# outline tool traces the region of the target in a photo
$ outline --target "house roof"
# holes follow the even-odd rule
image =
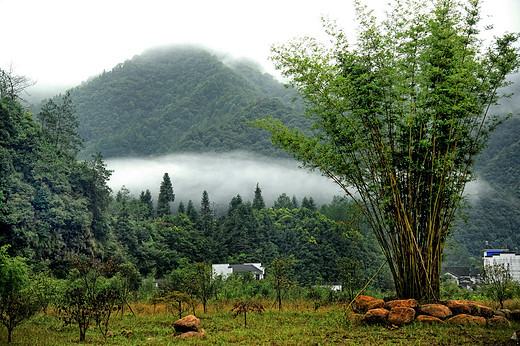
[[[458,266],[454,266],[450,267],[447,267],[442,269],[442,273],[444,274],[448,273],[460,278],[461,277],[477,276],[480,274],[480,270],[478,268],[474,268]]]
[[[256,266],[248,264],[230,264],[229,267],[233,269],[233,272],[240,273],[247,272],[251,272],[255,274],[263,274],[263,271],[256,267]]]
[[[447,267],[442,270],[445,273],[449,273],[458,277],[465,276],[469,276],[470,274],[470,268],[468,267],[458,267],[455,266],[451,267]]]

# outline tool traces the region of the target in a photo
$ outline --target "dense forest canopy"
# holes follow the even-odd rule
[[[187,256],[194,261],[203,258],[213,261],[267,260],[273,255],[294,255],[302,259],[301,268],[306,267],[305,254],[312,243],[316,248],[316,256],[331,258],[349,256],[370,261],[366,273],[379,266],[380,253],[362,221],[354,230],[362,237],[343,237],[350,207],[348,201],[340,198],[313,211],[303,212],[302,206],[283,209],[258,209],[244,200],[239,210],[245,221],[243,231],[233,224],[233,214],[212,221],[213,236],[244,233],[263,229],[264,240],[256,233],[244,238],[240,246],[228,253],[200,254],[205,247],[195,235],[200,234],[200,194],[190,200],[175,200],[172,210],[177,210],[181,203],[184,212],[168,216],[166,221],[155,216],[150,205],[156,202],[159,191],[110,191],[106,183],[110,175],[102,158],[138,155],[156,155],[177,150],[189,152],[222,151],[237,149],[259,153],[268,157],[284,155],[273,148],[267,135],[244,124],[262,116],[277,117],[295,126],[308,126],[297,119],[302,110],[301,104],[289,102],[296,94],[247,62],[223,63],[216,56],[201,49],[171,47],[151,51],[135,57],[69,91],[71,96],[61,95],[26,111],[16,100],[2,98],[1,166],[1,244],[13,244],[10,251],[28,258],[31,263],[48,265],[58,273],[65,274],[70,254],[109,256],[138,264],[143,275],[149,274],[155,266],[164,275],[181,258]],[[486,240],[494,246],[520,250],[519,227],[518,162],[515,148],[520,130],[520,121],[515,116],[496,130],[476,166],[476,174],[488,189],[481,189],[478,198],[468,199],[471,208],[467,210],[467,223],[461,222],[455,230],[448,264],[477,266]],[[55,115],[70,101],[78,123],[76,131],[84,141],[80,154],[57,144],[42,121],[46,115]],[[334,268],[324,269],[312,264],[318,272],[302,274],[303,280],[335,280]],[[192,118],[180,116],[190,102],[198,102],[197,97],[203,97]],[[507,111],[518,109],[517,95],[502,102]],[[330,246],[330,234],[312,232],[335,232],[343,240]],[[167,252],[172,260],[162,262]],[[220,238],[220,242],[230,242],[232,238]],[[175,192],[175,175],[170,175]],[[211,90],[229,90],[223,94]],[[286,246],[289,240],[298,246]]]

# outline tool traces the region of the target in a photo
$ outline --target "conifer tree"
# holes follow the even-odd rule
[[[193,200],[189,200],[187,205],[186,214],[188,217],[192,222],[196,222],[198,219],[198,214],[196,210],[192,201]]]
[[[181,201],[179,204],[177,212],[180,213],[185,214],[186,212],[185,207],[183,202]]]
[[[149,217],[153,217],[154,213],[154,209],[153,202],[151,194],[151,193],[148,189],[145,191],[141,191],[141,193],[139,197],[139,200],[145,205],[147,209],[147,214],[144,216]]]
[[[170,208],[170,203],[174,201],[175,197],[173,190],[172,184],[168,173],[164,173],[162,182],[160,188],[157,204],[157,216],[160,217],[167,215],[171,213]]]
[[[258,182],[254,193],[253,205],[252,205],[254,210],[255,209],[257,210],[265,208],[265,203],[263,199],[262,192],[260,188]]]

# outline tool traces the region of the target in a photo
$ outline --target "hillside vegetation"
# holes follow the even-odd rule
[[[85,141],[83,157],[101,151],[105,157],[116,157],[154,155],[183,151],[193,152],[224,151],[243,149],[268,155],[283,155],[271,146],[269,137],[260,130],[249,127],[244,123],[262,116],[271,116],[291,122],[300,121],[290,100],[295,96],[294,90],[286,89],[270,76],[262,73],[251,63],[244,61],[233,62],[233,66],[226,65],[216,56],[200,48],[176,47],[151,50],[118,65],[109,72],[105,72],[71,91],[72,98],[77,106],[77,114],[80,121],[78,132]]]

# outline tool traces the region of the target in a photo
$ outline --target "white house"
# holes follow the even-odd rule
[[[483,264],[484,266],[496,264],[503,264],[505,268],[508,268],[512,276],[513,280],[520,281],[520,254],[506,250],[492,249],[488,250],[485,250],[483,256]]]
[[[238,273],[251,272],[256,280],[260,280],[264,279],[265,273],[265,268],[259,263],[246,263],[242,264],[213,264],[212,267],[213,276],[223,275],[221,277],[226,277],[234,273]]]

